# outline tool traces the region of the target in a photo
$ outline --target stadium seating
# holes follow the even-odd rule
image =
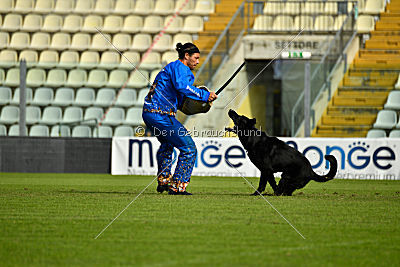
[[[106,71],[104,70],[98,69],[94,69],[89,72],[88,79],[86,86],[95,88],[99,88],[105,86],[108,81],[108,75]]]
[[[14,4],[14,0],[2,0],[4,1],[0,1],[0,13],[8,13],[13,10]]]
[[[55,1],[53,0],[36,0],[36,4],[34,10],[35,13],[41,13],[45,14],[49,13],[53,11],[55,5]]]
[[[67,123],[78,122],[83,120],[83,112],[82,108],[78,107],[67,107],[64,112],[62,121],[63,123]]]
[[[44,31],[46,28],[46,24],[43,24],[43,21],[42,16],[34,14],[30,14],[26,16],[25,16],[23,24],[21,28],[24,31],[31,32],[40,31],[38,30],[42,29],[42,24],[43,25],[43,29]],[[46,23],[48,19],[51,15],[46,17],[44,22]]]
[[[140,30],[145,33],[149,33],[154,34],[160,32],[163,26],[163,19],[159,16],[153,15],[149,15],[151,16],[147,16],[144,20],[143,28]]]
[[[74,51],[65,51],[61,53],[58,66],[61,68],[65,68],[69,69],[77,67],[79,63],[79,56],[78,52]]]
[[[26,124],[31,125],[39,122],[41,118],[41,110],[39,107],[35,106],[29,106],[27,107],[26,108]]]
[[[196,1],[196,3],[193,14],[201,15],[205,16],[215,12],[215,5],[214,0],[203,0],[199,1]]]
[[[123,108],[117,107],[113,107],[109,109],[105,116],[105,118],[102,122],[102,124],[106,125],[115,126],[122,124],[123,124],[125,117],[125,112]]]
[[[93,12],[97,14],[101,14],[104,15],[108,14],[113,11],[113,7],[114,1],[112,0],[96,0],[95,7]]]
[[[51,69],[48,73],[47,79],[44,85],[48,87],[60,87],[65,85],[67,78],[67,72],[63,69]],[[40,84],[38,83],[37,87],[42,85],[44,83]]]
[[[19,108],[18,108],[14,106],[4,106],[1,111],[0,118],[0,123],[3,124],[8,124],[6,125],[17,123],[19,120]]]
[[[42,69],[36,68],[32,68],[28,70],[26,77],[26,85],[29,87],[39,87],[43,85],[45,83],[46,79],[46,72]]]
[[[5,77],[5,73],[3,69],[0,69],[0,82],[1,84],[4,83]]]
[[[29,135],[29,136],[40,137],[48,137],[49,135],[49,127],[45,125],[34,125],[30,128]]]
[[[95,102],[94,103],[95,106],[106,107],[110,106],[114,100],[115,98],[115,90],[110,88],[103,88],[98,91]]]
[[[127,112],[126,117],[124,124],[136,126],[143,124],[143,121],[141,117],[142,109],[140,108],[132,107],[134,108],[129,108]]]
[[[0,53],[0,67],[5,68],[9,68],[14,67],[17,63],[17,59],[18,55],[16,51],[12,50],[2,50]]]
[[[7,136],[7,129],[5,125],[0,124],[0,136]]]
[[[400,138],[400,130],[393,130],[389,133],[389,137],[392,138]]]
[[[28,50],[23,50],[22,52],[21,50],[19,57],[19,61],[24,60],[26,61],[26,64],[27,68],[31,68],[36,66],[38,61],[38,54],[36,51]]]
[[[378,15],[379,14],[385,10],[385,1],[383,0],[366,0],[365,6],[363,10],[363,13],[368,14]]]
[[[30,124],[47,126],[51,136],[59,136],[53,121],[64,121],[72,107],[81,110],[83,118],[87,116],[101,119],[103,114],[112,104],[117,110],[107,113],[106,122],[99,134],[105,137],[122,134],[124,128],[131,135],[134,126],[142,124],[141,114],[141,106],[148,91],[149,79],[151,83],[163,65],[178,58],[174,47],[177,42],[191,42],[201,36],[207,21],[212,22],[213,13],[220,1],[206,0],[25,0],[1,0],[0,5],[0,84],[11,89],[11,95],[5,96],[7,103],[1,104],[1,110],[8,105],[19,105],[19,77],[18,60],[23,58],[27,60],[28,67],[27,92],[27,103],[32,105],[32,113],[39,114],[40,121],[35,114]],[[336,30],[342,21],[337,15],[337,3],[314,3],[310,1],[299,3],[281,1],[283,2],[267,2],[258,23],[261,30],[270,30],[276,32],[297,31],[304,28],[312,31],[317,25],[320,32],[330,31],[329,25],[333,20]],[[88,136],[86,129],[84,134],[77,134],[72,127],[60,136]],[[124,55],[119,54],[96,29],[97,27]],[[49,116],[48,108],[55,108],[56,118]],[[95,136],[94,129],[90,129],[90,136]],[[164,28],[165,32],[159,37],[158,33]],[[174,18],[174,11],[179,11],[178,16]],[[236,11],[232,0],[229,4]],[[123,111],[122,120],[119,111]],[[117,90],[126,85],[122,91]],[[129,124],[125,124],[129,117]],[[329,20],[326,24],[325,17]],[[378,97],[381,102],[383,97]]]
[[[35,90],[34,96],[31,103],[34,105],[42,106],[46,106],[52,103],[54,95],[54,93],[52,89],[51,88],[41,87]]]
[[[128,72],[124,70],[112,70],[110,74],[108,83],[105,85],[108,87],[117,88],[121,88],[127,80],[128,78]]]
[[[104,20],[104,24],[102,30],[103,32],[108,33],[115,33],[119,32],[122,28],[123,24],[123,18],[119,16],[111,15],[109,16],[107,16]]]
[[[136,103],[137,99],[137,95],[136,90],[127,88],[124,88],[119,94],[117,100],[115,104],[117,106],[124,107],[126,108],[132,106],[132,103]]]
[[[176,16],[176,17],[169,15],[171,16],[167,16],[164,21],[164,28],[166,33],[175,33],[180,32],[183,26],[183,18],[180,16]]]
[[[103,53],[100,60],[100,64],[97,66],[100,68],[109,69],[113,69],[118,67],[120,63],[120,54],[116,52],[112,51],[107,51]]]
[[[68,14],[72,12],[74,8],[75,1],[73,0],[64,0],[62,1],[55,1],[55,7],[53,11],[53,12],[63,14]]]
[[[174,12],[175,4],[176,3],[172,0],[156,0],[153,12],[155,14],[162,15],[166,15],[170,14]]]
[[[131,88],[142,88],[147,86],[148,85],[149,75],[148,71],[142,70],[138,70],[140,71],[135,71],[132,73],[131,74],[128,81],[127,86]]]
[[[93,129],[93,137],[106,138],[111,138],[113,136],[113,132],[111,127],[109,126],[105,126],[101,125]]]
[[[87,79],[87,73],[85,70],[79,69],[74,69],[68,72],[68,78],[65,84],[66,86],[76,88],[81,87],[86,85]]]
[[[77,90],[75,101],[74,100],[73,105],[84,107],[91,106],[95,101],[95,93],[94,89],[90,88],[81,88]]]
[[[9,38],[10,40],[9,34],[5,32],[0,32],[0,49],[3,49],[7,47],[9,43]]]
[[[30,44],[30,37],[28,33],[22,32],[16,32],[12,34],[10,42],[9,47],[10,48],[17,50],[22,50],[28,48]]]
[[[77,125],[79,126],[74,126],[72,130],[72,137],[89,138],[92,136],[92,132],[90,127],[86,125]]]
[[[383,138],[387,137],[386,134],[387,133],[383,130],[377,129],[373,129],[369,130],[366,137],[369,138]]]
[[[32,38],[30,47],[31,49],[40,50],[48,49],[50,46],[50,38],[51,38],[49,33],[37,32],[32,35]],[[55,45],[54,47],[52,43],[52,48],[56,49],[56,47]],[[56,45],[56,43],[53,44]],[[58,58],[58,53],[57,56]]]
[[[18,86],[20,82],[20,78],[19,75],[20,71],[19,68],[12,68],[7,71],[6,78],[3,84],[3,85],[8,86],[16,87]]]
[[[203,31],[203,21],[201,17],[197,16],[187,16],[184,21],[184,25],[181,32],[194,33]]]
[[[135,4],[134,11],[132,11],[136,14],[144,15],[148,15],[151,14],[154,8],[154,4],[153,0],[137,0]]]
[[[9,129],[8,136],[19,136],[19,125],[17,124],[13,124],[15,125],[11,125]],[[25,133],[28,134],[28,129],[25,125]]]
[[[40,123],[46,125],[54,125],[60,123],[62,120],[62,110],[60,107],[48,106],[46,108],[45,106],[43,113]]]
[[[368,33],[374,30],[375,24],[374,18],[372,16],[368,15],[360,15],[357,20],[356,23],[357,32],[360,33]]]
[[[55,125],[51,128],[50,135],[52,137],[70,137],[71,135],[71,130],[69,126],[65,125]]]
[[[6,105],[11,102],[12,94],[11,88],[7,87],[0,87],[0,105]]]
[[[96,124],[95,121],[95,120],[100,121],[102,118],[104,113],[102,108],[98,107],[90,107],[85,110],[84,120],[87,121],[83,124],[88,124],[92,125]]]
[[[68,106],[72,104],[74,100],[74,90],[71,88],[60,88],[56,91],[55,95],[52,105],[64,107],[64,106]]]
[[[119,137],[130,137],[134,135],[134,131],[132,127],[124,125],[121,125],[116,127],[114,132],[114,136]]]
[[[10,104],[15,105],[19,105],[20,93],[20,89],[18,88],[16,89],[15,89],[13,97],[10,103]],[[33,96],[33,92],[31,88],[26,88],[26,94],[25,98],[26,104],[30,104],[32,101]],[[1,91],[1,86],[0,89]]]
[[[384,106],[385,109],[389,109],[400,110],[400,91],[394,91],[390,92],[387,100]]]
[[[16,31],[20,29],[22,25],[23,19],[22,15],[18,14],[6,14],[4,18],[3,24],[1,29],[5,31],[9,31],[12,32]]]
[[[116,0],[115,6],[113,11],[115,14],[122,15],[126,15],[130,13],[131,13],[135,6],[135,1],[133,0]]]
[[[395,127],[397,122],[397,115],[395,111],[389,110],[382,110],[378,112],[378,113],[376,121],[373,126],[374,128],[383,129],[391,129]]]

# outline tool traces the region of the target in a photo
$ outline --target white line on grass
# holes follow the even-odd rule
[[[174,159],[172,160],[171,160],[170,164],[169,164],[151,181],[136,197],[120,212],[105,228],[93,239],[96,239],[112,224],[127,208],[143,193],[158,177],[164,170],[170,166],[175,159]]]
[[[293,226],[293,224],[284,217],[265,197],[241,174],[237,168],[233,166],[227,161],[226,161],[231,167],[235,169],[244,180],[260,195],[275,211],[291,226],[303,239],[306,239],[300,232],[297,228]]]

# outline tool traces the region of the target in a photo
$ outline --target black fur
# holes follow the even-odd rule
[[[327,154],[324,158],[330,162],[330,169],[328,174],[320,176],[314,172],[307,158],[298,151],[277,138],[260,131],[255,128],[256,119],[250,119],[245,116],[240,116],[234,110],[229,110],[228,114],[235,124],[234,128],[226,128],[226,130],[231,131],[237,134],[244,148],[247,150],[248,156],[254,165],[261,171],[261,175],[258,189],[252,195],[257,195],[265,190],[267,182],[271,185],[275,195],[286,195],[290,196],[297,189],[303,188],[311,179],[317,182],[327,182],[335,177],[337,170],[337,161],[335,157]],[[277,172],[282,172],[282,177],[277,185],[273,174]]]

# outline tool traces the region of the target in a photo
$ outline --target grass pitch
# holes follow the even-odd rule
[[[155,177],[67,174],[3,174],[0,178],[0,261],[2,266],[28,265],[90,265],[181,266],[185,265],[204,266],[260,265],[273,266],[346,266],[354,265],[367,266],[400,266],[400,181],[359,181],[335,180],[322,184],[311,182],[304,189],[296,191],[293,197],[266,197],[305,237],[305,241],[260,197],[248,196],[254,191],[240,178],[193,177],[188,189],[194,196],[171,196],[155,193],[155,182],[95,241],[94,237]],[[257,186],[259,178],[249,179]]]

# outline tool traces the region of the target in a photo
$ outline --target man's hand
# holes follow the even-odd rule
[[[216,100],[218,96],[213,92],[210,92],[209,99],[208,97],[208,102],[211,102],[215,100],[215,98]]]

